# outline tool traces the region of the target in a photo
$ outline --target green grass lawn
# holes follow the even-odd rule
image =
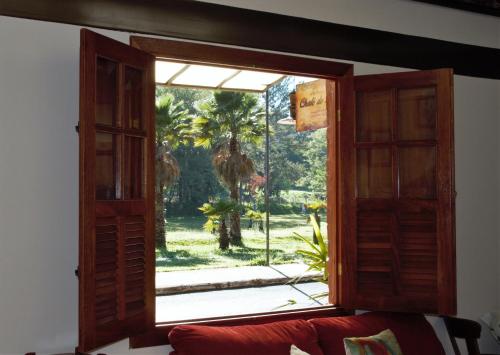
[[[259,265],[265,265],[266,257],[266,241],[265,234],[256,229],[248,229],[248,220],[243,217],[241,222],[244,247],[232,247],[226,251],[219,251],[218,246],[217,236],[204,231],[202,227],[206,219],[202,216],[197,217],[167,217],[167,252],[157,252],[157,259],[156,263],[157,271],[173,271],[205,268],[228,267]],[[304,215],[289,214],[291,215],[275,215],[270,217],[270,259],[272,264],[278,264],[300,262],[300,258],[295,252],[299,249],[308,249],[307,244],[292,234],[296,232],[312,239],[312,227],[308,224]],[[322,231],[326,237],[326,223],[321,223]],[[323,214],[322,221],[326,219]]]

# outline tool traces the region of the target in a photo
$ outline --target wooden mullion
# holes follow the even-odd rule
[[[399,147],[418,147],[433,146],[437,146],[438,142],[435,140],[401,140],[394,143]]]
[[[125,126],[124,117],[124,90],[125,72],[123,63],[118,63],[118,72],[117,79],[118,83],[117,88],[117,101],[116,114],[117,116],[116,121],[119,128],[119,140],[120,144],[117,150],[118,154],[117,159],[120,168],[118,176],[119,176],[117,183],[119,190],[117,194],[117,199],[123,200],[125,192],[125,179],[124,175],[125,171],[125,164],[124,160],[125,154],[125,137],[123,133],[123,130]]]
[[[373,91],[394,90],[395,88],[402,89],[412,89],[433,86],[437,84],[436,75],[436,70],[420,71],[420,75],[409,81],[405,72],[399,73],[395,73],[383,74],[385,80],[380,80],[381,75],[375,74],[356,76],[356,85],[355,90],[358,91],[368,92]]]
[[[354,144],[355,148],[360,149],[382,148],[392,148],[393,144],[392,142],[358,142]]]
[[[147,133],[145,130],[131,129],[123,129],[122,132],[125,135],[130,137],[145,138],[147,137]]]
[[[156,125],[155,116],[155,87],[154,56],[150,56],[151,65],[146,67],[143,74],[143,88],[142,92],[143,98],[142,112],[143,116],[143,127],[147,135],[144,139],[143,166],[143,195],[145,203],[145,226],[146,230],[145,239],[145,301],[145,324],[147,328],[154,328],[155,324],[156,310],[155,279],[156,271],[155,256],[155,202],[155,155],[156,153],[155,140],[156,135],[155,130]]]
[[[457,311],[456,288],[456,254],[449,255],[448,250],[455,250],[455,191],[454,172],[453,95],[453,70],[440,70],[436,72],[438,80],[437,91],[438,112],[437,131],[439,144],[437,148],[436,170],[438,207],[438,233],[442,234],[442,238],[438,238],[438,309],[441,314],[454,315]]]
[[[340,276],[340,304],[348,308],[352,308],[355,303],[355,287],[357,278],[356,271],[356,240],[356,202],[355,198],[356,184],[356,144],[355,140],[356,124],[356,111],[353,70],[352,67],[346,74],[339,79],[339,103],[342,116],[339,125],[340,159],[341,163],[339,173],[341,177],[340,194],[340,209],[342,212],[341,216],[340,233],[342,237],[339,239],[340,265],[338,272]]]
[[[396,200],[399,198],[399,166],[398,149],[396,145],[398,138],[398,113],[397,94],[397,90],[393,88],[391,98],[391,144],[392,166],[392,181],[393,199]]]
[[[392,125],[391,130],[391,135],[392,171],[393,201],[398,201],[400,193],[399,168],[399,151],[396,143],[399,138],[399,121],[398,89],[393,88],[391,98],[391,111],[392,115],[391,120]],[[392,231],[391,236],[391,248],[393,256],[392,261],[392,269],[394,290],[394,294],[399,296],[401,292],[400,255],[400,241],[399,218],[399,213],[395,208],[392,214],[391,227]]]
[[[328,117],[327,138],[327,199],[328,249],[329,259],[328,270],[329,278],[328,282],[329,290],[329,299],[330,303],[335,305],[339,303],[339,277],[337,270],[339,263],[337,250],[339,234],[339,211],[338,200],[339,186],[338,163],[339,154],[338,149],[338,119],[337,115],[340,115],[337,109],[338,105],[337,100],[337,83],[327,79],[326,83],[327,101],[326,101]]]
[[[375,141],[363,142],[358,142],[354,145],[358,148],[369,148],[386,147],[388,148],[392,146],[404,147],[411,146],[419,147],[424,146],[435,146],[438,144],[437,140],[432,139],[430,140],[397,140],[390,142],[379,142]]]

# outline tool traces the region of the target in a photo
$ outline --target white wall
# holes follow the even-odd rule
[[[41,354],[71,351],[77,343],[77,281],[73,274],[77,261],[78,217],[78,138],[74,130],[78,115],[78,74],[79,28],[74,26],[0,17],[0,292],[0,354],[19,354],[34,350]],[[491,80],[455,77],[457,211],[457,244],[459,313],[464,316],[476,318],[485,311],[500,308],[500,266],[497,260],[500,254],[499,232],[500,168],[500,148],[498,143],[500,111],[500,83]],[[387,0],[342,1],[314,0],[315,7],[297,0],[262,1],[258,0],[224,0],[227,3],[362,26],[478,44],[500,47],[500,27],[497,19],[405,1]],[[109,354],[128,354],[128,342],[124,341],[101,350]],[[396,69],[367,65],[356,65],[356,73],[395,71]],[[159,347],[130,353],[166,354],[170,347]],[[108,31],[98,31],[127,43],[128,34]],[[485,337],[483,352],[495,350],[494,344]],[[438,330],[442,330],[442,323],[432,318]]]

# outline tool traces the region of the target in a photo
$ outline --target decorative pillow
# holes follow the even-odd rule
[[[344,338],[344,344],[347,355],[403,355],[394,333],[389,329],[387,329],[374,336],[353,338]]]
[[[294,345],[292,345],[290,351],[290,355],[309,355],[309,354],[301,350],[297,347]]]

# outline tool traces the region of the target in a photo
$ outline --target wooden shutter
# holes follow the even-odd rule
[[[354,78],[353,86],[354,96],[343,94],[348,114],[343,115],[341,125],[343,204],[342,219],[342,303],[350,308],[376,310],[411,311],[438,314],[456,314],[456,283],[454,219],[454,172],[452,70],[435,70],[392,74],[360,76]],[[344,82],[344,89],[350,86]]]
[[[81,33],[80,93],[80,220],[79,253],[79,351],[84,352],[144,331],[154,323],[154,143],[154,57],[146,53],[84,29]]]

